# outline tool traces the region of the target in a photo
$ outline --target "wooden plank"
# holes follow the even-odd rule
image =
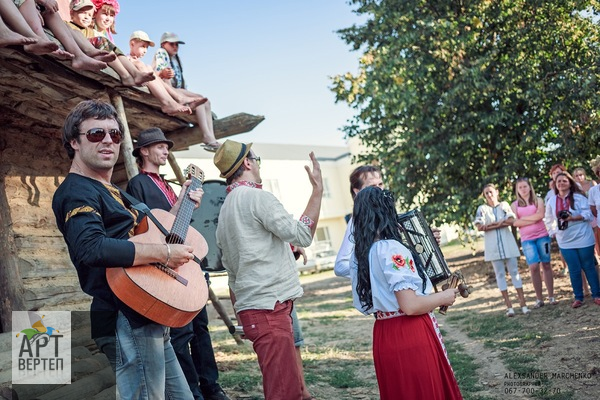
[[[0,293],[2,293],[2,301],[0,301],[0,321],[2,332],[10,332],[12,324],[12,310],[25,310],[26,300],[25,300],[23,283],[17,265],[17,260],[15,256],[17,252],[11,228],[12,223],[9,204],[6,195],[5,185],[3,177],[0,177],[0,210],[0,246],[0,286]]]
[[[110,366],[108,366],[98,372],[71,383],[71,385],[67,385],[51,391],[51,392],[38,396],[38,400],[79,400],[90,397],[106,389],[115,385],[115,375]]]
[[[214,132],[217,139],[219,139],[242,133],[249,132],[264,120],[264,116],[257,116],[245,113],[239,113],[214,121]],[[193,126],[175,131],[169,133],[165,132],[167,137],[174,142],[173,151],[181,150],[200,143],[202,135],[197,126]]]
[[[125,167],[127,174],[128,180],[132,178],[138,174],[138,170],[135,159],[132,154],[133,148],[133,144],[129,128],[128,122],[123,103],[122,97],[114,91],[110,91],[109,94],[111,101],[117,112],[118,117],[123,125],[123,143],[121,146],[122,156],[124,160]]]

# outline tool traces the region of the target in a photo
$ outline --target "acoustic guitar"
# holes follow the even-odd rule
[[[193,247],[196,261],[192,260],[175,270],[162,263],[155,263],[124,268],[116,267],[106,269],[107,280],[112,290],[119,299],[140,314],[162,325],[172,327],[182,327],[189,323],[204,307],[208,298],[208,288],[201,268],[197,261],[205,257],[208,251],[207,242],[199,232],[189,225],[196,205],[188,196],[189,191],[201,188],[205,174],[195,165],[190,165],[186,171],[192,182],[188,188],[176,216],[162,209],[152,209],[152,213],[162,226],[170,232],[166,235],[146,216],[136,228],[135,233],[129,240],[135,243],[154,243],[185,244]]]

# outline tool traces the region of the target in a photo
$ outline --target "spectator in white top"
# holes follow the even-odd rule
[[[600,305],[600,285],[595,267],[594,249],[595,241],[590,222],[593,218],[588,201],[575,181],[568,172],[561,172],[555,178],[556,188],[555,195],[551,197],[546,205],[545,221],[550,235],[555,236],[561,252],[568,266],[571,283],[575,299],[571,306],[575,309],[582,306],[584,299],[582,276],[582,270],[587,277],[595,305]]]

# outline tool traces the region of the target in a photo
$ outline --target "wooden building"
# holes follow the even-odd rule
[[[56,226],[51,206],[53,194],[69,170],[70,163],[61,141],[61,128],[67,114],[80,100],[99,99],[112,102],[123,117],[133,139],[142,130],[152,126],[160,127],[174,144],[174,152],[199,143],[201,135],[195,125],[195,116],[189,115],[167,116],[161,112],[158,101],[144,89],[124,87],[111,69],[96,73],[73,70],[69,65],[47,56],[37,56],[26,53],[19,48],[0,48],[0,332],[11,332],[11,311],[16,310],[87,310],[91,299],[80,289],[75,269],[71,263],[62,236]],[[213,121],[217,139],[249,131],[262,121],[263,117],[241,113]],[[136,171],[131,157],[132,143],[126,132],[120,158],[113,175],[113,182],[123,187]]]

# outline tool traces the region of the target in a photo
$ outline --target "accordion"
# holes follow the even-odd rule
[[[403,239],[403,243],[412,251],[416,263],[419,263],[431,281],[434,286],[442,282],[447,280],[451,273],[434,236],[430,228],[419,209],[415,209],[403,214],[398,214],[397,219],[400,228],[400,232]]]

